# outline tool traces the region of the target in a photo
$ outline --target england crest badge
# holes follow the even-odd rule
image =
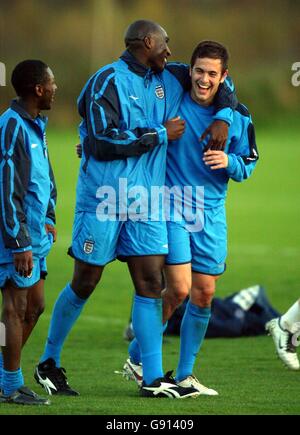
[[[164,90],[162,86],[163,85],[158,85],[157,87],[156,85],[155,92],[156,96],[160,99],[163,99],[165,96]]]
[[[95,242],[91,240],[85,240],[83,249],[86,254],[91,254],[93,251],[94,250],[94,246]]]

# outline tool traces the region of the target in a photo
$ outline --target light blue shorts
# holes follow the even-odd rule
[[[103,266],[112,261],[118,257],[142,256],[151,255],[167,255],[168,251],[168,240],[167,235],[166,222],[146,221],[133,221],[129,220],[124,222],[107,220],[102,222],[98,220],[95,213],[83,212],[79,212],[75,214],[73,229],[72,245],[69,249],[68,254],[74,258],[89,264]]]
[[[227,233],[226,214],[224,205],[211,209],[204,210],[204,224],[202,230],[197,232],[190,232],[186,227],[186,222],[167,222],[169,253],[166,259],[166,264],[171,265],[192,263],[192,271],[210,275],[218,275],[223,273],[226,269],[227,243]]]
[[[30,287],[37,283],[41,279],[45,279],[47,274],[47,269],[46,258],[40,258],[34,257],[33,260],[34,265],[32,273],[30,277],[23,277],[18,274],[13,263],[0,264],[0,288],[4,288],[7,281],[11,281],[17,288],[25,288]]]

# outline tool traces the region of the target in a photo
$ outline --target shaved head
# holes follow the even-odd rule
[[[128,29],[126,30],[124,39],[127,50],[142,64],[156,72],[162,72],[167,64],[167,58],[172,54],[168,46],[169,38],[165,30],[158,24],[152,21],[146,20],[138,20],[129,25]]]
[[[152,21],[146,20],[139,20],[132,23],[126,30],[124,39],[126,47],[128,47],[140,41],[143,41],[145,37],[154,34],[165,33],[162,27],[158,24]]]

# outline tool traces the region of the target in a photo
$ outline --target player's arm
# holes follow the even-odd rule
[[[255,130],[249,113],[247,116],[243,117],[242,122],[243,124],[240,137],[233,139],[230,145],[228,154],[222,151],[211,150],[205,151],[203,159],[205,164],[209,166],[211,170],[226,169],[228,176],[234,180],[240,182],[250,177],[255,167],[259,157],[255,137]]]
[[[228,129],[232,122],[233,118],[233,112],[237,106],[238,102],[233,81],[230,77],[226,77],[225,81],[220,85],[214,100],[215,111],[214,120],[203,133],[199,140],[202,141],[208,137],[209,139],[205,149],[220,150],[224,150],[228,136]],[[191,87],[191,84],[188,65],[179,63],[169,63],[166,68],[176,77],[185,91],[189,91]]]
[[[250,177],[257,163],[259,156],[257,148],[255,135],[255,131],[250,114],[244,120],[242,133],[238,140],[233,140],[231,145],[229,149],[228,158],[228,163],[227,172],[228,176],[235,181],[240,182]]]
[[[155,147],[161,145],[167,145],[167,130],[163,125],[153,126],[153,128],[146,127],[129,130],[122,127],[120,104],[118,93],[114,81],[114,72],[112,69],[110,74],[106,71],[99,76],[96,76],[85,93],[85,105],[84,109],[85,113],[82,113],[82,102],[79,100],[80,113],[87,121],[87,126],[88,136],[83,144],[85,155],[92,155],[95,159],[106,161],[120,159],[125,159],[132,156],[139,156],[150,151]]]
[[[179,116],[169,119],[165,122],[164,127],[166,128],[168,141],[171,141],[179,139],[181,137],[185,130],[185,121],[180,118]],[[82,158],[82,154],[83,148],[81,143],[75,145],[75,147],[78,158]]]
[[[53,170],[49,159],[49,165],[50,187],[50,196],[46,217],[46,229],[47,233],[51,233],[53,237],[53,241],[55,242],[57,237],[57,232],[55,226],[56,221],[55,210],[57,199],[57,192],[55,180]]]
[[[30,172],[30,159],[26,151],[24,133],[22,128],[16,119],[11,118],[3,128],[0,155],[0,160],[2,163],[0,167],[0,200],[1,208],[0,219],[1,229],[5,247],[12,250],[16,269],[21,275],[26,276],[30,275],[33,267],[31,240],[27,226],[26,217],[24,210],[24,198],[28,187]]]
[[[171,74],[175,76],[175,77],[182,87],[184,92],[187,92],[191,90],[191,80],[189,71],[191,67],[187,64],[182,63],[178,62],[168,62],[166,66],[166,70],[168,70]]]
[[[238,101],[236,93],[234,84],[231,78],[227,76],[224,82],[220,84],[220,85],[214,99],[214,103],[215,111],[214,119],[222,120],[226,122],[230,126],[233,120],[233,111],[238,107]]]

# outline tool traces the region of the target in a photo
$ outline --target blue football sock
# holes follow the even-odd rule
[[[130,343],[128,348],[128,352],[130,357],[130,359],[134,364],[138,364],[141,363],[141,355],[140,348],[138,342],[136,338],[134,338]],[[163,326],[163,333],[164,333],[167,327],[168,323],[168,320]]]
[[[50,358],[54,359],[57,367],[60,367],[60,356],[63,344],[70,331],[80,314],[87,300],[88,299],[82,299],[77,296],[69,284],[62,290],[56,302],[53,311],[47,339],[44,353],[39,362],[43,362]]]
[[[1,351],[0,354],[0,390],[2,390],[2,385],[3,369],[3,355]]]
[[[162,337],[163,333],[162,318],[162,299],[149,298],[136,295],[134,299],[132,318],[133,326],[134,331],[141,350],[141,358],[143,366],[143,378],[146,385],[150,384],[157,378],[163,377],[162,358]]]
[[[24,381],[21,368],[17,369],[19,370],[13,371],[7,371],[3,368],[3,374],[2,383],[4,396],[9,396],[17,390],[24,385]]]
[[[195,361],[205,336],[211,313],[211,308],[201,308],[198,306],[193,304],[189,301],[186,307],[185,313],[182,320],[180,332],[180,358],[176,373],[176,380],[180,381],[192,374]]]

